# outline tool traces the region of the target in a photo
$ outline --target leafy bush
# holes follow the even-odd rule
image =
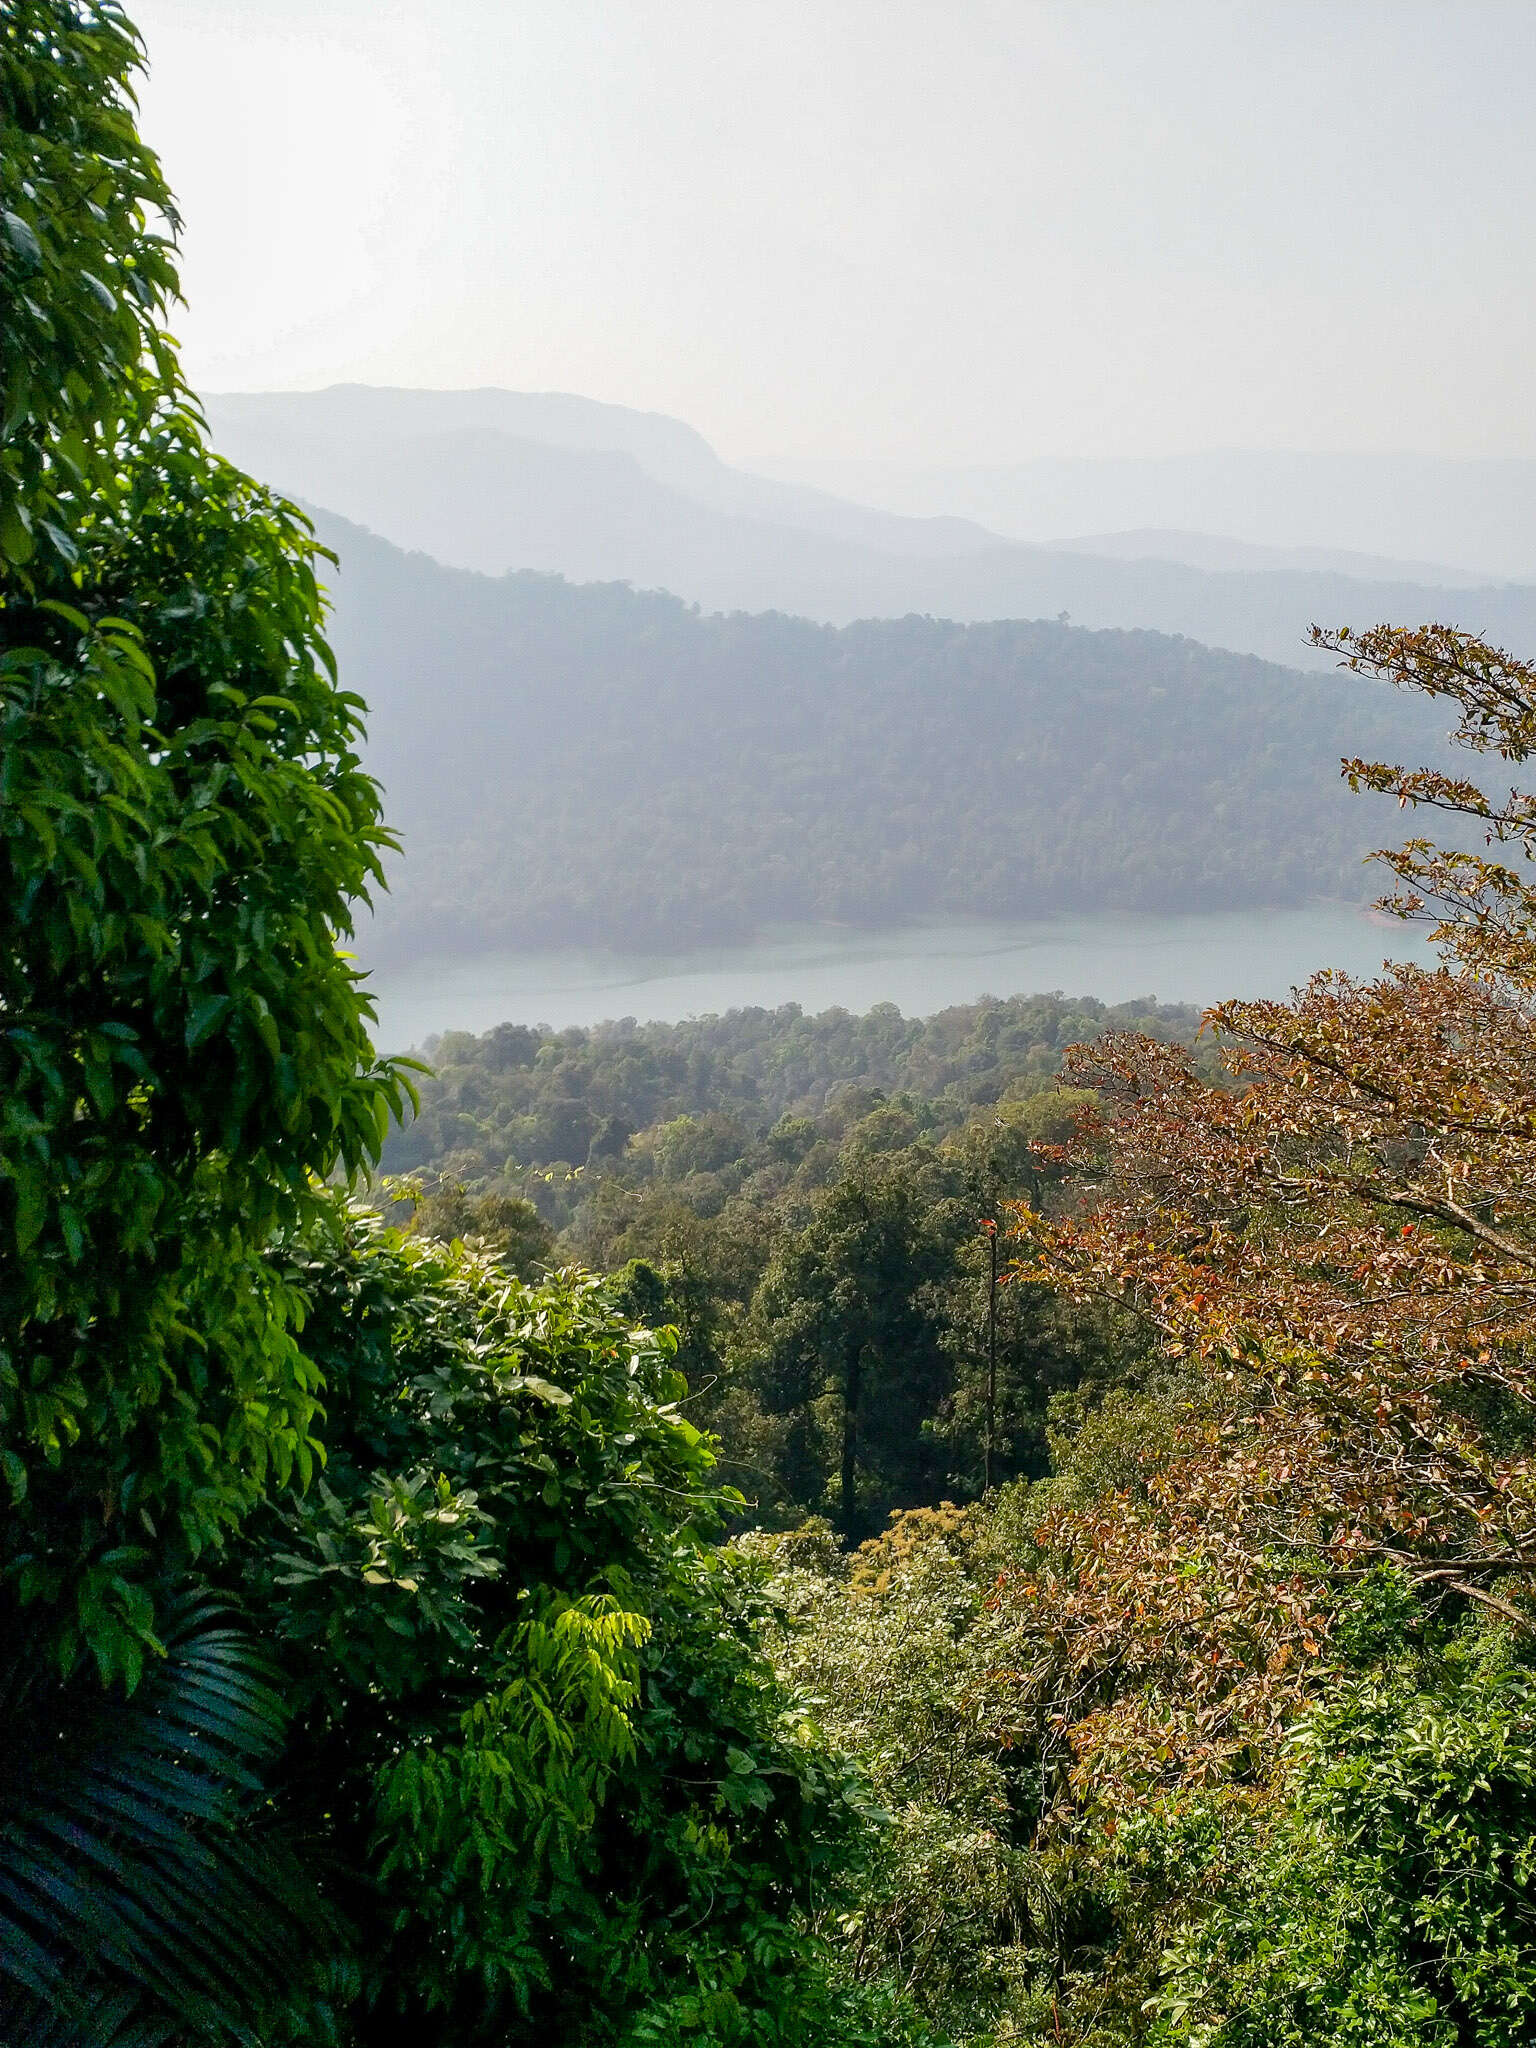
[[[1037,1980],[1047,1974],[1053,1901],[1031,1838],[1039,1803],[1029,1731],[1006,1729],[1000,1677],[1016,1649],[1007,1623],[986,1602],[993,1529],[989,1510],[946,1507],[898,1514],[883,1535],[844,1555],[823,1523],[778,1537],[744,1536],[738,1547],[771,1563],[785,1620],[772,1642],[778,1668],[814,1705],[832,1738],[863,1761],[891,1820],[853,1905],[834,1920],[840,1966],[855,1983],[890,1979],[955,2040],[982,2040],[1005,2021],[1015,2026],[1032,2008]]]
[[[409,2020],[440,2041],[705,2042],[821,2040],[836,2003],[812,1924],[845,1890],[874,1813],[860,1780],[827,1745],[756,1647],[769,1612],[753,1572],[717,1547],[710,1446],[680,1414],[671,1334],[629,1326],[600,1282],[568,1273],[531,1287],[464,1245],[445,1248],[354,1218],[289,1273],[313,1303],[304,1339],[327,1385],[326,1468],[309,1489],[281,1493],[245,1533],[242,1591],[283,1658],[296,1727],[284,1774],[285,1817],[335,1864],[357,1974],[342,2037]],[[319,2024],[313,2010],[293,2023],[305,2040]]]
[[[1370,1674],[1344,1685],[1299,1721],[1289,1746],[1283,1810],[1234,1868],[1216,1905],[1174,1947],[1154,2041],[1203,2048],[1448,2048],[1472,2040],[1484,2048],[1518,2048],[1536,2031],[1536,1689],[1500,1637],[1460,1645],[1435,1668]]]

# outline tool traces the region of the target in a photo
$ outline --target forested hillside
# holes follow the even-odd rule
[[[1040,621],[969,626],[914,616],[835,629],[777,615],[702,616],[673,598],[522,574],[492,580],[447,568],[325,519],[320,533],[340,554],[333,636],[348,675],[369,701],[369,756],[407,850],[368,942],[371,955],[549,945],[669,946],[742,938],[767,925],[830,919],[880,925],[922,915],[1022,917],[1087,908],[1181,909],[1299,903],[1320,895],[1362,900],[1370,891],[1359,861],[1380,828],[1339,790],[1339,756],[1355,751],[1422,758],[1436,746],[1435,717],[1374,684],[1301,674],[1151,633],[1094,633]]]
[[[448,1033],[427,1047],[434,1071],[420,1082],[420,1109],[385,1145],[386,1172],[441,1165],[448,1154],[472,1156],[478,1176],[549,1163],[582,1166],[596,1143],[598,1157],[617,1161],[632,1134],[676,1118],[718,1114],[739,1120],[747,1132],[784,1116],[819,1112],[838,1091],[851,1088],[914,1095],[947,1104],[955,1115],[1006,1094],[1037,1091],[1055,1074],[1065,1049],[1107,1029],[1135,1029],[1192,1042],[1200,1016],[1191,1006],[1132,1004],[1109,1007],[1094,999],[1051,995],[988,1001],[909,1019],[888,1003],[858,1017],[838,1008],[809,1017],[796,1005],[667,1023],[624,1023],[549,1033],[509,1024],[481,1036]]]

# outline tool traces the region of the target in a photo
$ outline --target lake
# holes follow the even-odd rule
[[[1432,958],[1418,930],[1341,903],[1321,903],[1298,909],[1156,915],[1105,913],[1014,923],[931,922],[871,933],[821,925],[776,931],[744,945],[645,957],[577,950],[420,959],[375,970],[369,983],[380,1013],[380,1047],[404,1051],[449,1028],[480,1033],[503,1021],[563,1027],[626,1017],[669,1021],[742,1007],[798,1003],[809,1013],[838,1005],[856,1013],[888,1000],[909,1015],[923,1015],[982,997],[1058,991],[1115,1002],[1152,995],[1165,1002],[1211,1003],[1229,995],[1281,997],[1321,966],[1373,975],[1386,958]]]

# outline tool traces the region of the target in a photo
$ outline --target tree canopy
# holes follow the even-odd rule
[[[33,3],[8,11],[3,33],[5,219],[9,402],[5,431],[5,583],[0,588],[0,1100],[0,1224],[12,1248],[0,1271],[0,1436],[14,1513],[4,1537],[5,1580],[21,1601],[49,1600],[66,1660],[84,1644],[106,1670],[132,1674],[155,1636],[144,1574],[172,1546],[188,1561],[237,1521],[267,1476],[310,1461],[317,1383],[294,1338],[300,1309],[263,1260],[264,1241],[314,1203],[313,1181],[373,1159],[402,1090],[395,1070],[375,1064],[356,973],[338,951],[389,841],[358,753],[361,703],[338,690],[324,638],[313,541],[302,516],[207,451],[160,321],[175,283],[162,217],[173,220],[154,159],[135,138],[129,80],[139,47],[118,8]]]

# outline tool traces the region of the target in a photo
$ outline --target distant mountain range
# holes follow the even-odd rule
[[[318,531],[341,558],[332,631],[344,677],[371,705],[368,753],[407,851],[364,949],[369,959],[534,945],[656,950],[744,939],[769,926],[825,921],[886,927],[917,916],[1022,918],[1094,908],[1162,910],[1277,906],[1371,893],[1361,854],[1402,827],[1396,809],[1342,791],[1338,757],[1355,751],[1419,760],[1440,756],[1443,715],[1363,680],[1303,674],[1163,635],[1011,621],[968,625],[915,616],[835,628],[778,614],[702,615],[674,597],[521,572],[493,578],[447,567],[323,514]]]
[[[1340,549],[1267,546],[1205,533],[1162,528],[1143,529],[1081,536],[1053,544],[1053,551],[1092,555],[1121,560],[1174,562],[1210,572],[1277,572],[1347,578],[1356,581],[1457,590],[1485,586],[1490,579],[1434,563],[1402,561]]]
[[[1019,544],[964,516],[916,517],[728,468],[684,422],[559,394],[406,391],[343,386],[315,393],[221,395],[205,401],[216,440],[235,460],[289,492],[446,564],[494,574],[522,568],[670,592],[709,611],[777,611],[832,624],[917,613],[964,622],[1061,617],[1089,627],[1151,629],[1293,664],[1318,665],[1304,643],[1307,625],[1439,619],[1468,626],[1516,649],[1536,647],[1536,587],[1469,583],[1465,573],[1329,550],[1287,549],[1162,528],[1103,533],[1049,546]]]
[[[1062,536],[1127,530],[1223,535],[1264,549],[1320,551],[1347,573],[1349,555],[1398,565],[1385,580],[1444,581],[1446,572],[1425,571],[1425,565],[1446,563],[1457,580],[1536,582],[1536,461],[1519,458],[1461,460],[1404,453],[1314,453],[1229,450],[1150,458],[1094,459],[1045,458],[986,467],[920,468],[878,463],[824,462],[804,465],[804,475],[822,487],[896,513],[915,511],[968,519],[1018,541],[1058,543]]]

